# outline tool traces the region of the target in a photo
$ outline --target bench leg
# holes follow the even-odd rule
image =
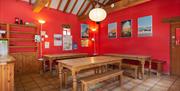
[[[119,75],[118,78],[120,86],[122,85],[122,81],[123,75]]]
[[[85,84],[81,83],[81,91],[84,91],[84,85]]]
[[[63,82],[64,87],[66,88],[67,86],[67,74],[69,73],[65,72],[63,74],[64,77],[63,78],[64,81]]]
[[[134,74],[134,78],[137,79],[138,71],[138,69],[136,67]]]
[[[159,77],[161,75],[162,69],[162,65],[158,63],[157,66],[157,76]]]
[[[84,90],[82,91],[88,91],[88,85],[86,84],[84,84]]]

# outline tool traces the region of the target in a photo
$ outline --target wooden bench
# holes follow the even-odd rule
[[[136,65],[124,63],[122,63],[122,69],[129,69],[135,71],[133,72],[133,76],[136,80],[138,77],[138,72],[139,74],[138,70],[139,72],[139,67]],[[126,73],[125,71],[124,74]]]
[[[81,81],[82,91],[88,91],[88,87],[89,85],[98,83],[112,78],[118,77],[118,78],[121,86],[122,82],[122,80],[121,82],[123,75],[123,71],[121,70],[114,70],[110,71],[100,74],[93,75],[88,77],[83,78]]]
[[[155,68],[156,72],[156,75],[159,76],[162,74],[163,64],[167,62],[164,61],[155,59],[152,59],[152,64],[156,64],[157,66],[156,70]]]

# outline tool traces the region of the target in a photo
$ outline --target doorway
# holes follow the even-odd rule
[[[170,70],[170,74],[173,75],[175,75],[180,76],[180,23],[171,23],[170,36],[171,44],[170,42],[171,47],[170,45],[171,53],[170,52],[171,55]]]

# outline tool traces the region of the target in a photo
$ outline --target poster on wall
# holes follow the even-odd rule
[[[72,50],[72,36],[70,35],[63,35],[63,50],[68,51],[68,50]]]
[[[54,46],[62,46],[62,35],[60,34],[54,34]]]
[[[108,24],[108,37],[111,38],[117,38],[117,23],[115,22],[116,23],[112,23]]]
[[[138,18],[138,37],[152,36],[152,16],[144,16],[146,17],[142,17]]]
[[[88,47],[88,46],[89,42],[88,44],[89,40],[87,39],[82,39],[81,42],[81,46],[84,47]]]
[[[48,48],[50,48],[50,43],[49,42],[45,42],[45,46],[46,50]]]
[[[81,24],[81,38],[89,38],[89,26],[86,24]]]
[[[121,37],[131,37],[132,35],[132,20],[125,20],[127,21],[122,21],[121,24]]]
[[[78,45],[77,42],[73,42],[73,48],[74,50],[78,49]]]

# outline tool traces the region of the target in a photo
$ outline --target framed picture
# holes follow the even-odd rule
[[[127,21],[122,21],[121,24],[121,37],[131,37],[132,35],[132,20],[125,20]]]
[[[89,26],[86,24],[81,24],[81,38],[89,38]]]
[[[116,23],[112,23],[108,24],[108,37],[111,38],[117,38],[117,23],[115,22]]]
[[[152,16],[144,16],[146,17],[142,17],[138,18],[138,37],[152,36]]]
[[[62,46],[62,35],[60,34],[54,34],[54,46]]]
[[[88,47],[89,43],[89,40],[87,39],[82,39],[81,42],[81,46],[84,47]]]

